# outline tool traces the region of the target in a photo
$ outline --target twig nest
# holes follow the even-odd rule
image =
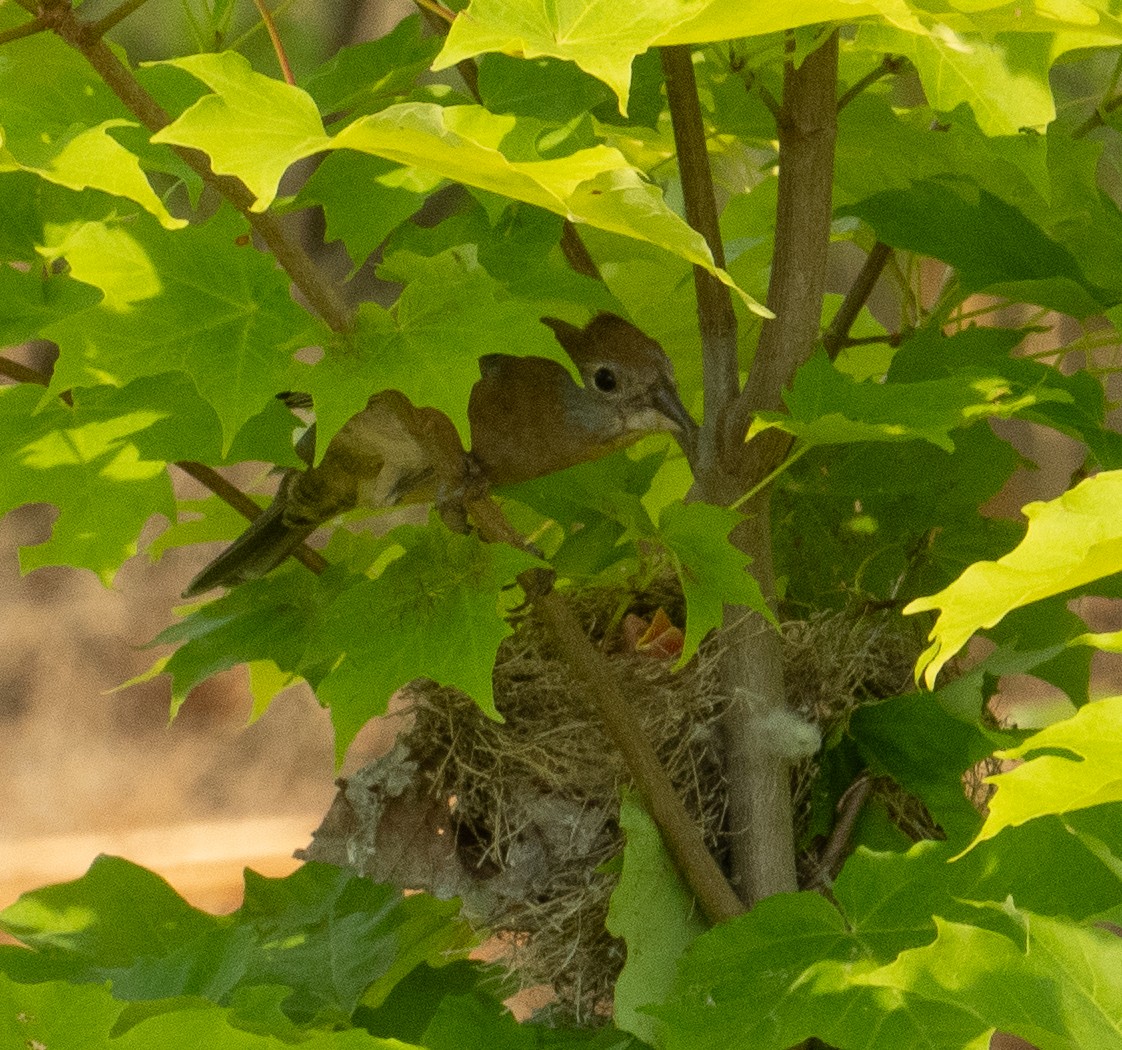
[[[391,752],[342,783],[335,802],[303,857],[344,865],[379,881],[462,899],[467,913],[508,942],[512,964],[526,985],[549,983],[569,1020],[588,1023],[609,1014],[613,985],[624,960],[624,947],[606,932],[605,920],[623,843],[618,821],[620,786],[630,781],[626,768],[535,617],[525,615],[500,650],[494,672],[495,703],[506,722],[492,722],[464,695],[431,682],[413,682],[405,692],[412,721]],[[674,784],[718,859],[724,855],[725,798],[717,724],[728,704],[716,688],[720,649],[712,639],[682,672],[673,672],[674,623],[682,623],[681,599],[672,592],[639,596],[595,590],[572,599],[586,631],[612,658],[614,670]],[[869,699],[868,682],[892,677],[891,696],[898,684],[896,660],[886,657],[881,636],[834,616],[787,625],[787,673],[796,701],[791,719],[802,757],[857,704]],[[796,780],[808,789],[814,762],[802,762]]]

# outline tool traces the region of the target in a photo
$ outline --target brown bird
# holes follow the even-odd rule
[[[556,318],[543,318],[576,365],[584,386],[577,384],[562,365],[550,359],[492,354],[480,359],[481,377],[470,394],[469,413],[472,445],[471,454],[486,480],[495,486],[529,480],[606,455],[654,432],[672,431],[692,463],[698,427],[678,396],[671,362],[659,344],[629,322],[611,313],[601,313],[582,329]]]
[[[285,472],[273,502],[252,522],[247,530],[191,581],[182,596],[192,597],[218,586],[231,586],[265,575],[287,558],[316,528],[337,515],[359,506],[387,507],[406,502],[428,502],[440,495],[441,488],[458,484],[464,475],[463,450],[449,417],[432,408],[417,408],[400,392],[388,390],[370,397],[366,407],[346,422],[330,442],[319,466],[313,466],[314,423],[297,444],[297,452],[308,464],[307,470],[291,469]],[[298,396],[286,398],[290,404],[305,404]]]
[[[237,540],[204,569],[184,590],[184,598],[265,575],[292,553],[319,525],[358,505],[377,507],[433,500],[451,506],[473,472],[493,486],[525,481],[600,457],[657,431],[672,431],[691,458],[697,427],[677,396],[671,362],[658,343],[615,314],[601,313],[582,329],[555,318],[543,318],[576,365],[584,385],[577,384],[562,365],[548,358],[494,354],[480,358],[481,377],[472,388],[468,410],[472,444],[471,465],[465,463],[458,435],[447,416],[432,408],[417,408],[397,390],[379,393],[334,436],[319,466],[311,466],[315,429],[309,430],[297,448],[309,469],[286,471],[274,501]]]

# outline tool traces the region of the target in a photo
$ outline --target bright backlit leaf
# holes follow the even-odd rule
[[[1055,500],[1028,504],[1022,510],[1028,520],[1027,534],[1018,546],[996,561],[982,561],[969,566],[958,579],[937,594],[914,600],[903,611],[910,614],[938,609],[939,614],[930,636],[932,642],[916,667],[930,688],[944,665],[957,654],[976,631],[994,626],[1011,610],[1122,571],[1122,518],[1117,511],[1122,502],[1122,471],[1107,471],[1087,479]]]
[[[215,173],[238,176],[257,198],[252,209],[264,212],[272,202],[281,176],[293,162],[327,149],[329,143],[315,103],[305,91],[256,72],[242,55],[228,51],[165,60],[166,64],[182,68],[205,83],[214,93],[200,99],[168,126],[153,135],[152,141],[196,148],[208,153]]]
[[[998,758],[1023,761],[1016,767],[986,778],[998,790],[989,800],[985,822],[970,848],[1010,827],[1051,814],[1062,814],[1111,802],[1122,802],[1122,770],[1119,766],[1118,756],[1122,747],[1122,697],[1114,697],[1085,705],[1070,718],[1044,728],[1016,747],[995,752]]]

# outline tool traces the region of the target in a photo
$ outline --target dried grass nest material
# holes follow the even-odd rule
[[[496,704],[506,722],[492,722],[464,695],[430,682],[414,682],[406,692],[411,720],[392,752],[347,780],[305,857],[343,864],[379,880],[463,899],[467,912],[510,944],[510,960],[525,985],[548,983],[557,994],[557,1008],[571,1020],[588,1023],[602,1016],[624,958],[622,945],[605,931],[605,917],[618,874],[610,864],[624,845],[618,823],[619,789],[630,777],[539,623],[527,615],[499,651],[494,674]],[[719,859],[723,855],[724,791],[716,725],[728,702],[717,690],[718,648],[710,642],[682,672],[674,673],[671,662],[614,650],[615,626],[629,599],[616,590],[582,594],[574,604],[586,630],[611,656],[620,681],[681,796]],[[799,713],[826,729],[869,696],[868,686],[898,685],[900,665],[865,628],[844,628],[842,619],[826,616],[786,626],[786,669]],[[672,592],[630,598],[631,607],[648,616],[661,605],[680,623],[680,600]],[[797,778],[807,800],[813,771],[808,765]]]

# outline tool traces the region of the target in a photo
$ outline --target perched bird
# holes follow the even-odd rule
[[[698,427],[679,400],[670,361],[658,343],[617,315],[601,313],[582,329],[555,318],[543,318],[576,365],[584,385],[577,384],[562,365],[548,358],[489,354],[480,359],[481,377],[472,388],[468,410],[472,448],[467,462],[454,427],[446,415],[432,408],[417,408],[398,391],[381,391],[332,438],[321,463],[313,467],[314,428],[296,446],[308,469],[286,471],[273,502],[242,535],[191,582],[183,594],[190,598],[218,586],[230,586],[265,575],[292,553],[319,525],[358,505],[378,507],[437,499],[453,515],[456,491],[480,478],[492,486],[528,480],[600,457],[657,431],[671,431],[691,458]]]
[[[462,445],[450,420],[439,410],[415,407],[403,394],[389,389],[372,396],[364,409],[347,421],[330,442],[319,466],[313,466],[314,424],[297,445],[298,454],[309,464],[307,470],[292,469],[285,472],[273,502],[253,521],[245,532],[192,580],[182,596],[192,597],[218,586],[231,586],[265,575],[282,562],[321,524],[356,506],[387,507],[406,502],[429,502],[439,495],[442,485],[457,484],[464,474]],[[287,398],[290,403],[300,404],[299,398]]]
[[[574,362],[584,384],[579,386],[561,364],[547,358],[489,354],[480,359],[481,378],[472,389],[469,404],[471,455],[485,479],[493,486],[524,481],[604,456],[650,433],[672,431],[692,462],[698,427],[679,399],[671,363],[660,345],[626,320],[610,313],[601,313],[582,329],[556,318],[543,318]]]

